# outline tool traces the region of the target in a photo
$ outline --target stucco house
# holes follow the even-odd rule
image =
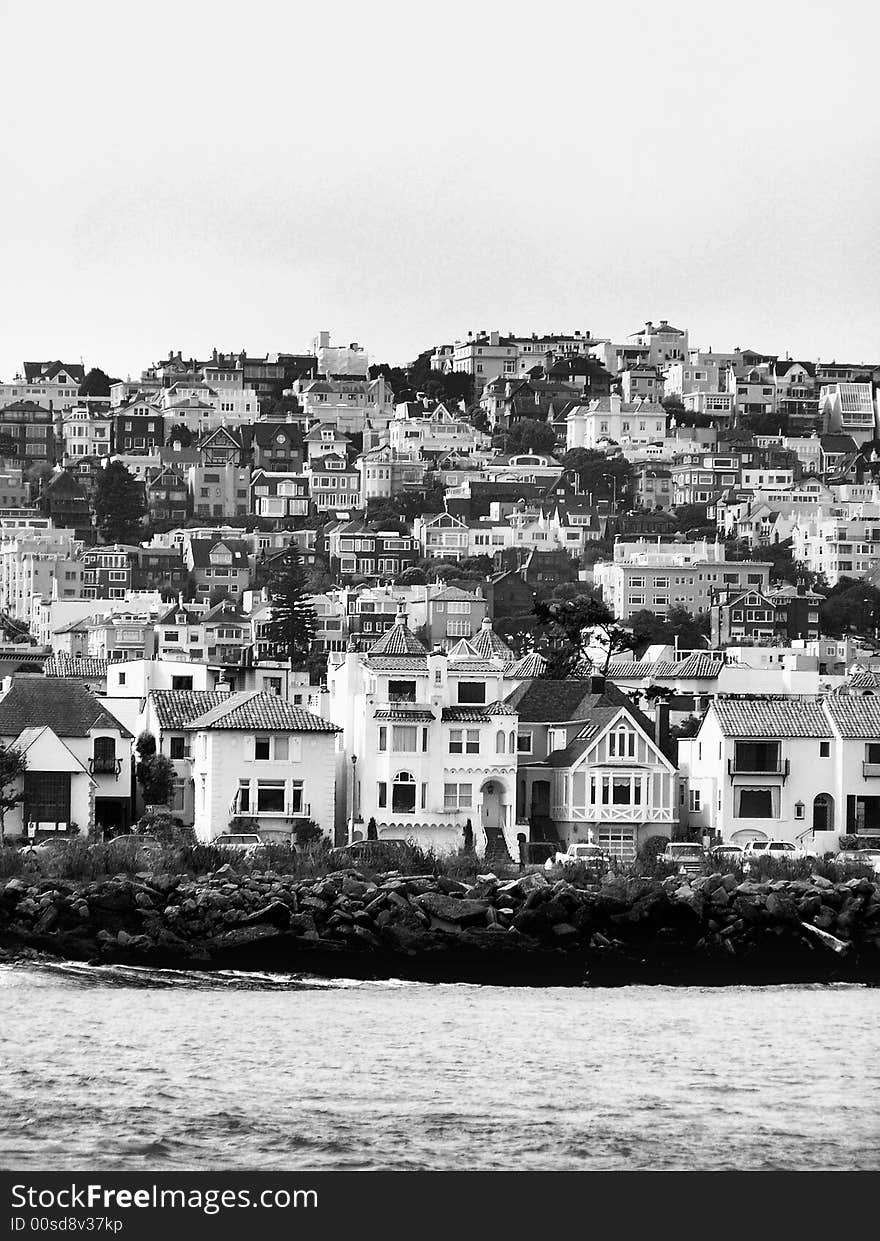
[[[785,839],[817,852],[836,851],[841,834],[880,836],[880,699],[835,692],[818,701],[802,698],[715,699],[709,706],[696,737],[679,741],[679,763],[682,773],[682,812],[691,828],[720,831],[724,839],[743,846],[748,840]]]
[[[0,698],[0,744],[24,752],[28,768],[18,784],[24,799],[6,814],[5,829],[9,837],[38,836],[56,832],[71,833],[74,824],[82,836],[104,831],[116,832],[129,826],[131,814],[131,733],[80,680],[25,676],[4,681]]]
[[[336,740],[339,727],[275,695],[255,690],[224,694],[222,700],[189,720],[182,731],[188,736],[194,784],[194,829],[199,840],[208,841],[228,832],[234,820],[238,830],[258,832],[263,839],[290,842],[299,823],[312,819],[327,837],[332,839],[335,817]]]

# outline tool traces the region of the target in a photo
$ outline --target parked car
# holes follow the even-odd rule
[[[709,855],[712,860],[718,862],[731,863],[735,864],[742,861],[744,851],[742,846],[730,844],[721,844],[710,849]]]
[[[363,840],[331,849],[328,856],[331,863],[340,867],[359,864],[394,869],[397,863],[406,859],[411,855],[412,843],[407,839],[382,839],[380,840]]]
[[[871,868],[876,874],[880,874],[880,849],[862,849],[860,850],[842,850],[832,856],[833,863],[841,866],[850,865],[859,865]]]
[[[550,870],[557,866],[581,865],[592,871],[603,873],[608,869],[610,859],[602,848],[594,844],[573,842],[565,852],[557,852],[544,863],[545,869]]]
[[[215,846],[229,849],[248,857],[252,856],[265,847],[265,843],[257,833],[227,833],[214,838],[210,843]]]
[[[762,857],[769,857],[779,860],[803,860],[809,857],[816,857],[815,853],[809,852],[789,841],[777,840],[751,840],[745,846],[742,859],[744,864]]]
[[[688,875],[698,874],[703,870],[706,855],[699,844],[692,842],[669,842],[658,858],[664,862],[670,863],[676,867],[678,873]]]
[[[62,835],[39,838],[21,846],[21,853],[30,856],[46,856],[64,849],[74,837]]]

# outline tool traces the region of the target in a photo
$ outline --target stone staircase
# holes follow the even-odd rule
[[[486,835],[485,863],[510,863],[515,859],[511,858],[502,830],[498,827],[486,826],[484,830]]]

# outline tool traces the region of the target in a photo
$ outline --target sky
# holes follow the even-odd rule
[[[880,361],[880,151],[875,64],[880,8],[866,0],[606,4],[515,0],[335,0],[327,6],[290,0],[148,0],[0,0],[5,105],[0,150],[0,378],[9,381],[25,360],[60,358],[132,377],[172,349],[203,358],[219,350],[305,351],[319,329],[366,347],[372,360],[403,364],[423,350],[481,329],[520,333],[585,331],[618,341],[652,319],[689,329],[691,345],[724,350],[740,346],[796,357]]]

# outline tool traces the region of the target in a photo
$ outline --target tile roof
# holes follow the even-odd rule
[[[427,653],[420,656],[378,656],[374,657],[371,650],[365,657],[365,662],[369,668],[375,671],[390,671],[425,672],[427,668]]]
[[[191,720],[187,726],[191,730],[211,729],[254,731],[309,731],[340,732],[339,727],[301,707],[294,706],[279,696],[256,691],[223,694],[224,701],[208,709]]]
[[[409,629],[405,621],[398,620],[370,647],[369,652],[370,657],[379,656],[408,656],[427,655],[427,649]]]
[[[513,653],[510,647],[497,635],[492,627],[487,625],[482,627],[478,633],[471,640],[470,644],[475,651],[485,659],[499,658],[507,662],[513,658]]]
[[[164,731],[184,728],[193,720],[211,708],[228,700],[229,694],[223,691],[162,690],[151,692],[150,697],[154,705],[160,729]]]
[[[850,688],[871,689],[880,688],[880,674],[869,670],[864,670],[851,674],[848,684]]]
[[[695,652],[675,664],[672,675],[678,678],[690,677],[700,679],[712,679],[717,677],[725,663],[725,657],[723,653],[707,652]]]
[[[820,703],[788,699],[735,699],[717,698],[712,705],[724,736],[764,738],[802,737],[829,738],[833,732]]]
[[[658,675],[665,675],[671,672],[675,666],[672,662],[666,661],[634,660],[612,660],[608,667],[607,676],[609,680],[636,680],[649,679]]]
[[[48,726],[60,737],[87,736],[93,728],[118,729],[125,738],[131,735],[121,722],[108,711],[79,679],[54,677],[50,679],[28,676],[13,681],[12,686],[0,701],[0,736],[17,736],[26,728]]]
[[[455,661],[450,657],[448,665],[448,671],[468,674],[472,673],[493,672],[497,674],[500,670],[497,660],[476,659],[472,657]]]
[[[513,716],[517,714],[516,710],[503,702],[495,702],[490,704],[480,705],[463,705],[444,708],[442,712],[442,722],[459,723],[473,723],[486,722],[498,716]]]
[[[542,677],[547,665],[547,659],[538,652],[532,652],[523,657],[507,670],[507,676],[511,678],[529,679]]]
[[[842,736],[848,738],[864,738],[880,740],[880,700],[874,697],[849,697],[835,696],[825,699],[825,708]]]
[[[421,723],[432,723],[436,718],[432,711],[425,707],[411,706],[404,704],[398,704],[389,708],[382,708],[375,711],[373,718],[377,720],[390,720],[398,722]]]
[[[107,659],[94,657],[73,657],[60,654],[49,658],[43,666],[43,672],[46,677],[61,678],[94,679],[106,677],[108,664]]]

